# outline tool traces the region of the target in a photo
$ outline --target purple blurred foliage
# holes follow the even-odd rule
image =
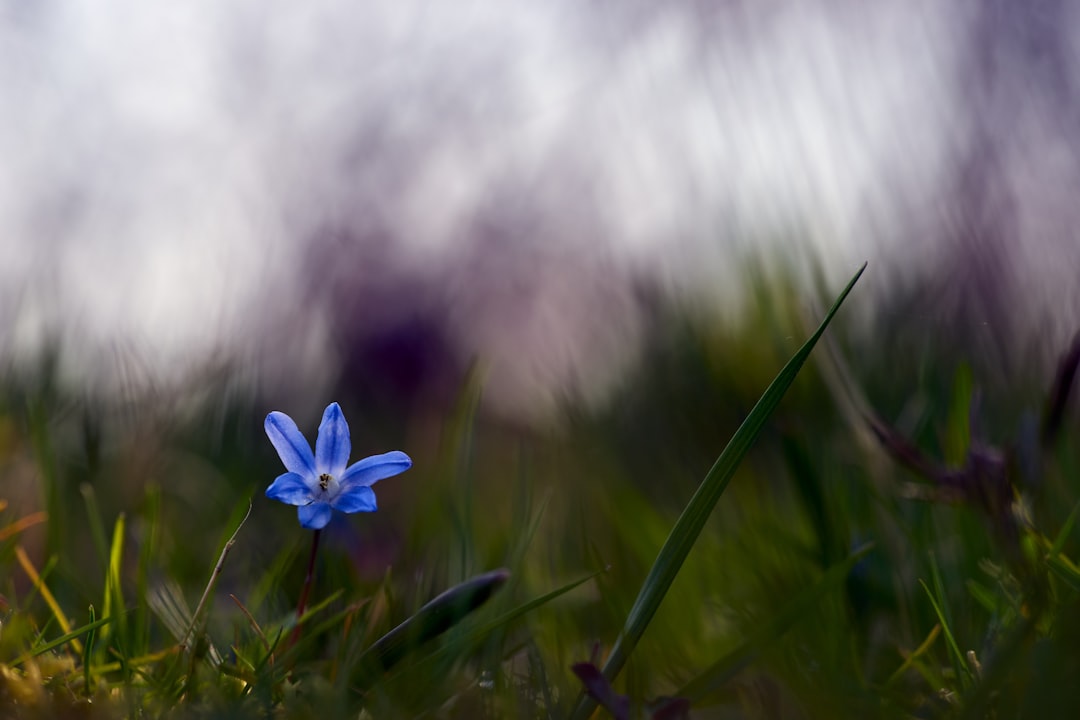
[[[615,720],[629,720],[633,717],[631,700],[626,696],[616,693],[603,673],[591,662],[575,663],[571,669],[578,676],[585,688],[586,693],[611,714]],[[682,698],[661,697],[646,704],[647,716],[653,720],[688,720],[691,705],[688,699]]]
[[[991,444],[983,435],[981,392],[974,392],[969,409],[970,440],[962,466],[951,467],[932,459],[898,431],[871,413],[866,418],[869,427],[887,453],[899,464],[922,478],[926,484],[906,486],[900,493],[913,498],[938,502],[966,503],[982,512],[994,533],[1015,564],[1027,566],[1019,545],[1022,519],[1017,511],[1018,498],[1025,489],[1037,493],[1043,484],[1038,474],[1043,466],[1040,455],[1051,452],[1061,435],[1063,415],[1072,398],[1074,380],[1080,364],[1080,333],[1060,358],[1055,376],[1045,399],[1040,444],[1037,439],[1034,423],[1023,418],[1016,438],[1000,447]]]

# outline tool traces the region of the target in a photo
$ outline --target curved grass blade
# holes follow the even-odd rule
[[[9,663],[13,666],[20,665],[28,660],[67,643],[71,642],[74,647],[78,637],[89,632],[112,622],[112,617],[103,617],[66,633],[60,637],[36,647]],[[80,653],[82,647],[80,643]]]
[[[417,665],[425,663],[436,662],[449,656],[453,651],[464,656],[482,643],[493,633],[504,628],[521,617],[599,576],[604,571],[597,571],[526,602],[490,620],[470,629],[451,646],[445,645],[417,662]]]
[[[611,682],[619,674],[652,619],[715,506],[741,462],[806,361],[810,353],[866,268],[865,262],[836,300],[815,332],[788,362],[770,385],[724,449],[675,524],[641,588],[624,626],[603,669],[604,676]],[[593,711],[595,704],[583,694],[579,699],[571,718],[582,720]]]
[[[8,524],[0,529],[0,542],[14,536],[32,526],[46,522],[48,518],[47,513],[39,511],[25,516]],[[0,505],[0,511],[6,507],[6,502]]]
[[[423,606],[419,611],[386,634],[363,653],[357,662],[361,668],[375,667],[385,671],[397,663],[411,650],[447,631],[488,600],[509,579],[509,571],[500,569],[474,577],[444,592]]]
[[[913,667],[922,656],[927,653],[941,633],[942,627],[939,622],[933,628],[921,644],[912,652],[905,657],[903,663],[889,677],[885,683],[885,687],[890,687],[906,673],[909,669]]]

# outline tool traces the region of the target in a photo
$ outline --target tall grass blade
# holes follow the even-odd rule
[[[743,458],[747,454],[769,418],[798,374],[816,344],[866,268],[865,262],[836,300],[815,332],[787,363],[765,392],[722,452],[677,521],[643,584],[603,669],[604,675],[610,682],[619,674],[652,619],[715,506]],[[582,694],[571,717],[582,720],[590,714],[596,705]]]
[[[84,501],[91,538],[99,559],[103,566],[107,566],[108,556],[105,531],[99,506],[93,486],[86,482],[82,482],[79,488]],[[109,613],[106,608],[106,615]]]
[[[94,644],[96,632],[96,628],[91,628],[87,634],[82,660],[83,664],[84,680],[84,693],[88,696],[92,695],[91,668],[93,657]],[[89,621],[92,626],[96,619],[93,605],[89,605]]]
[[[18,545],[15,549],[15,557],[33,584],[35,589],[39,592],[65,634],[70,634],[71,630],[70,623],[41,576],[33,565],[22,546]],[[74,638],[78,635],[72,637],[72,645],[77,654],[82,652],[82,644]]]
[[[955,639],[946,611],[943,607],[944,598],[935,598],[935,594],[925,582],[920,579],[920,583],[924,590],[942,627],[958,681],[962,682],[972,678],[966,660]]]
[[[114,528],[106,578],[103,607],[103,615],[116,618],[115,628],[122,642],[126,642],[126,623],[124,619],[125,607],[122,590],[121,575],[123,568],[123,541],[126,523],[125,516],[122,512],[117,518]],[[110,628],[104,628],[101,633],[101,641],[107,644]]]

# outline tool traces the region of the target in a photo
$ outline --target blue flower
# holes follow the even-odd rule
[[[346,513],[375,511],[377,507],[372,485],[379,480],[402,473],[411,467],[412,461],[404,452],[394,451],[369,457],[347,466],[351,448],[349,427],[336,401],[326,408],[318,432],[314,456],[307,441],[289,416],[277,411],[269,413],[265,422],[265,430],[288,472],[277,477],[266,491],[267,497],[298,507],[299,522],[303,527],[317,530],[327,526],[335,509]]]

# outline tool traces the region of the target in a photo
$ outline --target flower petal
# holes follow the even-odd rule
[[[399,474],[409,469],[412,465],[412,461],[405,453],[398,451],[393,451],[383,454],[367,457],[348,467],[338,479],[345,492],[357,486],[367,487],[382,479]]]
[[[315,465],[310,446],[293,421],[288,415],[274,410],[267,416],[264,427],[267,434],[287,470],[315,480]]]
[[[313,498],[312,490],[302,476],[296,473],[291,472],[279,475],[266,491],[266,497],[291,505],[299,506],[308,504]]]
[[[331,503],[334,509],[347,513],[362,512],[374,512],[377,508],[376,500],[374,492],[369,486],[355,486],[340,493]]]
[[[330,521],[332,514],[331,506],[327,503],[323,502],[316,502],[309,505],[305,505],[298,507],[298,515],[301,526],[310,529],[318,530],[324,528]]]
[[[318,474],[328,474],[336,478],[340,478],[346,468],[351,450],[351,443],[348,425],[338,404],[334,402],[326,408],[320,425],[316,442],[315,463],[315,469]]]

